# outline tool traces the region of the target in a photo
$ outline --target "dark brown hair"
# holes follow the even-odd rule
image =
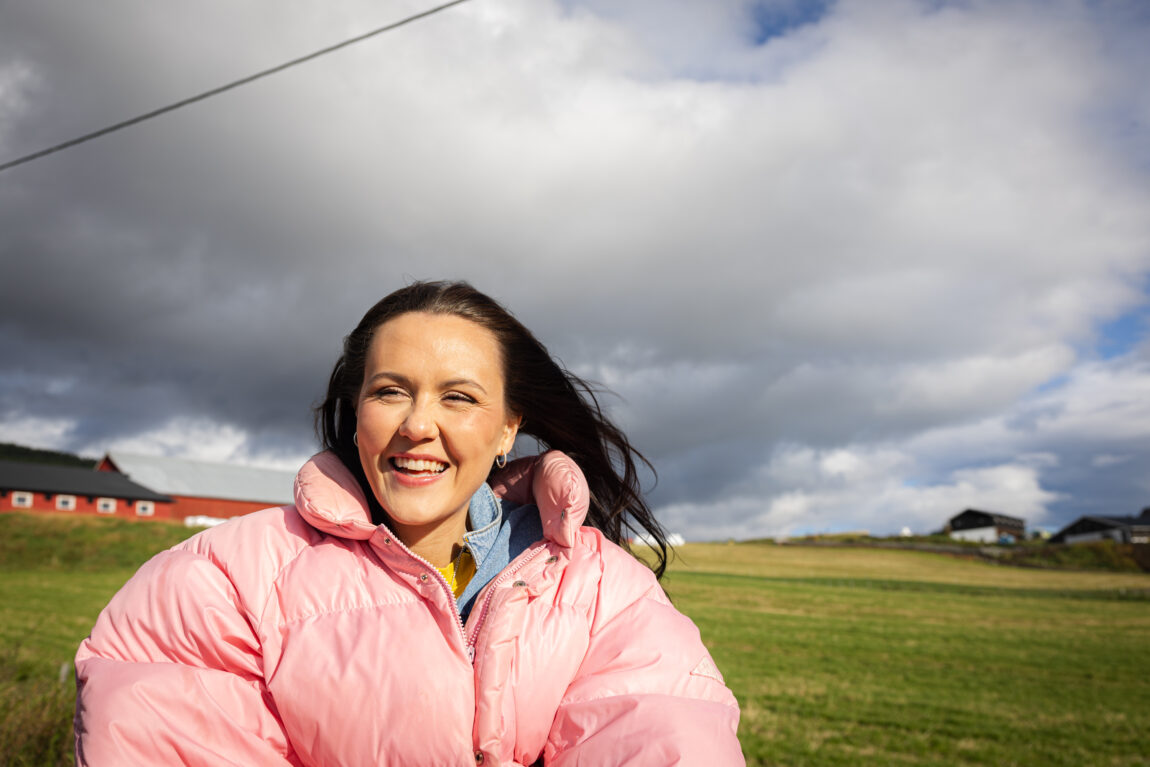
[[[464,282],[417,282],[392,293],[371,308],[344,341],[343,352],[331,375],[325,400],[316,409],[316,426],[323,448],[333,451],[358,479],[377,516],[381,511],[366,480],[353,439],[356,431],[356,403],[363,379],[367,353],[376,330],[388,321],[408,312],[454,315],[471,321],[493,333],[501,350],[507,408],[524,419],[519,432],[533,437],[546,449],[562,450],[578,463],[589,483],[591,500],[587,522],[619,545],[632,534],[642,534],[656,552],[655,574],[661,577],[667,565],[668,546],[664,532],[642,497],[637,467],[641,463],[654,469],[602,411],[594,387],[558,364],[533,334],[497,302]]]

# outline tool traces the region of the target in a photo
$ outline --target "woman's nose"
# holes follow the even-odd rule
[[[409,439],[419,441],[435,437],[437,433],[437,427],[431,409],[426,405],[416,402],[412,406],[400,426],[400,433]]]

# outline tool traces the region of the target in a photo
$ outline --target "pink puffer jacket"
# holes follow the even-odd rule
[[[108,605],[77,654],[76,752],[78,765],[400,765],[743,765],[736,733],[738,708],[691,622],[672,607],[647,569],[592,528],[581,527],[589,497],[583,476],[563,454],[549,453],[523,482],[498,489],[522,496],[533,492],[547,538],[515,559],[481,594],[464,627],[444,580],[381,526],[372,525],[359,485],[332,454],[314,457],[296,477],[296,505],[250,514],[196,536],[145,564]]]

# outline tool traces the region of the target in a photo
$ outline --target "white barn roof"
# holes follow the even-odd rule
[[[153,490],[169,495],[260,502],[276,505],[292,503],[295,472],[197,461],[167,457],[139,455],[114,451],[107,454],[107,459],[133,481]]]

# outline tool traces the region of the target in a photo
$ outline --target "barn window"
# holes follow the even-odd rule
[[[12,495],[12,504],[14,508],[31,508],[33,503],[33,494],[29,492],[19,491],[15,491]]]
[[[116,510],[116,499],[112,498],[97,498],[97,511],[101,513],[114,513]]]
[[[136,502],[136,512],[138,516],[152,516],[154,513],[154,505],[153,501],[141,500]]]
[[[56,498],[56,510],[69,511],[75,510],[76,506],[76,497],[73,495],[58,495]]]

